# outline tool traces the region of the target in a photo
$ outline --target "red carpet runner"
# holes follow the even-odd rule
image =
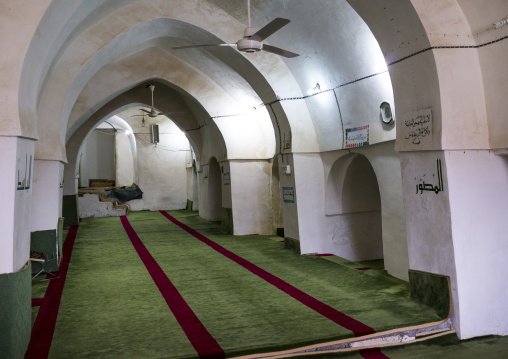
[[[284,292],[308,307],[339,325],[353,332],[356,337],[369,334],[375,333],[374,329],[346,315],[322,302],[259,267],[228,250],[186,225],[182,223],[164,211],[159,212],[172,222],[189,233],[199,240],[218,252]],[[360,350],[360,354],[366,359],[379,359],[388,358],[378,349],[370,349],[368,350]]]
[[[139,256],[161,293],[170,309],[198,354],[200,358],[226,358],[223,350],[197,317],[173,284],[149,252],[137,235],[126,216],[121,216],[120,218],[126,232]]]
[[[31,338],[27,351],[25,354],[25,359],[45,359],[48,357],[55,328],[60,303],[65,283],[74,243],[79,226],[74,224],[69,230],[62,249],[62,260],[60,264],[60,274],[58,278],[50,280],[46,293],[42,302],[32,331]]]

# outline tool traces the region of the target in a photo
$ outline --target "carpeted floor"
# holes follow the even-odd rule
[[[191,358],[198,357],[200,337],[197,328],[201,325],[227,357],[284,349],[354,336],[354,332],[341,326],[308,303],[317,303],[337,317],[338,313],[351,322],[379,331],[437,321],[441,319],[431,310],[409,301],[408,284],[383,273],[379,262],[357,264],[328,257],[298,256],[272,238],[258,235],[237,237],[224,234],[218,224],[211,223],[188,211],[170,211],[171,216],[205,236],[210,243],[202,241],[169,220],[160,212],[133,212],[122,222],[119,217],[83,219],[77,232],[58,310],[49,352],[49,358]],[[34,298],[42,297],[47,281],[34,281]],[[131,226],[134,234],[126,232],[125,223]],[[399,354],[392,349],[383,349],[383,353]],[[375,270],[357,270],[358,265]],[[357,357],[367,357],[356,352]]]

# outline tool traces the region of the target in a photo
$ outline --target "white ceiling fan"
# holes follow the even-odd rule
[[[250,0],[248,0],[248,26],[244,32],[244,37],[235,43],[229,44],[225,43],[219,44],[207,44],[172,47],[172,49],[183,49],[201,47],[226,46],[236,46],[239,51],[249,53],[264,51],[268,52],[289,58],[300,56],[298,54],[270,45],[263,44],[263,40],[264,40],[274,33],[279,30],[290,22],[290,19],[277,18],[272,21],[256,32],[251,26],[250,9]]]
[[[145,109],[141,108],[139,109],[142,111],[146,113],[149,117],[154,118],[158,116],[166,116],[171,114],[175,114],[184,113],[182,112],[157,112],[154,107],[154,102],[153,97],[155,86],[151,84],[150,84],[146,86],[146,88],[150,88],[151,94],[151,99],[152,103],[151,110],[149,111]],[[145,116],[145,114],[140,114],[142,115],[134,115],[130,117],[142,116]]]

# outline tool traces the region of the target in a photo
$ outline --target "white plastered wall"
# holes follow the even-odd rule
[[[7,205],[1,206],[0,215],[2,222],[0,229],[0,252],[2,256],[0,263],[0,273],[10,273],[18,271],[26,264],[29,258],[30,242],[30,229],[33,165],[34,141],[17,137],[2,137],[0,139],[0,148],[2,155],[2,161],[0,161],[0,184],[5,191],[4,196],[4,201]]]
[[[460,302],[460,322],[457,328],[462,339],[487,335],[508,335],[508,308],[504,299],[508,297],[508,273],[505,269],[506,263],[508,222],[501,219],[508,210],[508,157],[497,155],[495,151],[481,150],[470,150],[466,151],[446,151],[444,155],[447,170],[451,217],[451,228],[453,235],[453,247],[455,255],[457,290],[456,294]]]
[[[450,211],[450,194],[449,177],[447,171],[448,164],[445,154],[441,151],[426,151],[422,152],[400,152],[404,195],[404,199],[410,269],[449,276],[451,284],[454,316],[454,326],[459,327],[461,307],[457,289],[458,284],[456,275],[454,241],[452,235],[452,215]],[[424,183],[438,185],[438,168],[442,169],[444,189],[438,193],[415,190]],[[437,163],[441,160],[441,166]]]
[[[331,253],[354,260],[358,260],[350,250],[349,243],[340,242],[348,235],[347,231],[333,241],[333,235],[338,224],[336,216],[325,216],[325,196],[326,180],[335,161],[350,152],[344,151],[332,151],[321,154],[293,154],[292,165],[294,173],[298,209],[299,237],[292,237],[300,240],[302,253]],[[381,210],[382,228],[370,228],[371,232],[366,231],[365,235],[377,238],[382,230],[383,252],[385,267],[389,273],[396,277],[408,280],[408,252],[407,248],[401,172],[398,153],[394,149],[394,142],[390,141],[376,145],[352,149],[351,152],[364,155],[369,161],[373,168],[377,178],[381,200]],[[284,211],[285,232],[291,233],[294,229],[288,228],[287,224],[292,223]],[[281,181],[290,186],[288,179],[294,175],[281,174]],[[362,220],[359,215],[357,221],[371,221],[370,217]],[[284,203],[284,207],[293,206],[295,204]],[[368,212],[361,216],[369,216]],[[370,255],[366,252],[361,255]]]
[[[46,230],[53,230],[58,228],[58,218],[62,216],[63,180],[63,174],[64,164],[58,161],[34,160],[32,191],[31,214],[31,219],[30,228],[31,232]]]
[[[81,169],[86,173],[89,179],[102,179],[115,180],[115,133],[109,129],[102,128],[100,129],[96,129],[90,133],[86,140],[86,152],[82,158],[80,165]],[[88,183],[84,186],[88,187]]]
[[[235,235],[258,234],[273,234],[273,229],[271,223],[271,205],[270,188],[271,166],[270,161],[248,161],[230,160],[229,163],[232,204]],[[227,174],[223,180],[223,185],[227,180]]]
[[[137,183],[137,151],[135,139],[132,132],[123,131],[116,134],[115,138],[116,178],[115,182],[116,186],[130,186],[134,183]]]
[[[143,198],[129,201],[131,211],[148,210],[165,210],[182,209],[186,207],[187,193],[187,175],[186,170],[187,154],[190,150],[189,141],[173,121],[164,116],[153,118],[146,117],[144,128],[142,125],[141,118],[132,116],[139,113],[138,109],[132,108],[117,115],[126,121],[132,129],[136,139],[138,184],[143,193]],[[156,144],[151,142],[151,125],[158,125],[160,142]],[[127,160],[132,158],[132,146],[129,151]],[[117,157],[122,156],[117,147]]]

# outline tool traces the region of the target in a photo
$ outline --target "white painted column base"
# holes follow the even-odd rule
[[[406,215],[410,269],[450,276],[453,301],[453,326],[461,339],[487,335],[508,335],[508,307],[503,299],[508,297],[508,273],[506,265],[508,222],[505,217],[508,212],[508,157],[496,155],[494,151],[483,150],[403,152],[401,157]]]
[[[34,140],[16,137],[0,137],[0,152],[2,156],[0,163],[0,186],[3,190],[2,203],[0,210],[0,274],[17,272],[22,269],[29,259],[30,241],[30,204],[31,206],[34,144]]]
[[[58,220],[62,215],[63,179],[64,164],[60,161],[46,160],[34,160],[34,173],[32,196],[32,202],[31,207],[32,213],[30,227],[31,232],[46,230],[55,230],[58,226]]]

